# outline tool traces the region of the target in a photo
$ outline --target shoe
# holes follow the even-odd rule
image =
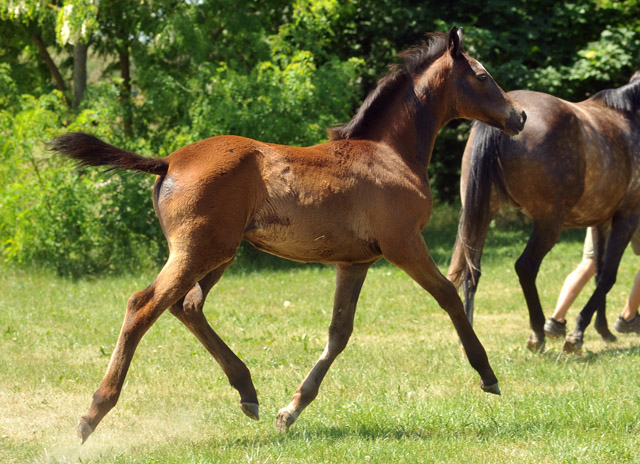
[[[554,338],[559,337],[564,337],[566,334],[566,321],[562,323],[551,317],[546,320],[544,326],[544,330],[547,335]]]
[[[618,318],[615,322],[613,326],[614,330],[621,333],[635,333],[640,334],[640,315],[636,315],[634,318],[627,322],[622,316],[618,316]]]

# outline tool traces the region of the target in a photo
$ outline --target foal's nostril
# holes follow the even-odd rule
[[[523,110],[521,114],[521,122],[524,127],[525,121],[526,123],[527,117],[526,112]]]

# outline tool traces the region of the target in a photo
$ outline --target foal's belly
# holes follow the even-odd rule
[[[289,218],[281,216],[268,216],[256,218],[245,231],[245,239],[257,248],[269,253],[288,259],[304,262],[321,262],[325,263],[342,262],[367,262],[375,259],[381,255],[374,240],[361,233],[351,223],[345,222],[345,218],[317,216],[317,212],[310,211],[295,218]]]

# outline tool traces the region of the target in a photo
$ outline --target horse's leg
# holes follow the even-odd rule
[[[592,232],[595,260],[595,274],[596,288],[601,276],[604,263],[604,259],[608,232],[606,225],[599,227],[593,227]],[[597,307],[596,312],[595,328],[604,341],[616,341],[616,336],[609,330],[606,318],[606,299]]]
[[[276,418],[276,425],[279,430],[284,431],[292,425],[304,408],[314,400],[318,393],[319,387],[334,360],[345,349],[353,329],[353,324],[357,301],[368,270],[372,263],[354,264],[342,263],[337,265],[336,290],[334,298],[334,304],[332,320],[329,327],[328,342],[320,358],[293,395],[292,400],[288,406],[280,410]]]
[[[631,216],[618,217],[614,219],[605,250],[604,261],[594,292],[577,318],[575,331],[567,336],[562,349],[566,352],[580,352],[583,342],[584,331],[590,323],[594,313],[601,307],[606,307],[606,295],[615,283],[619,264],[625,249],[638,225],[638,218],[635,214]]]
[[[187,293],[202,276],[195,271],[196,267],[191,265],[196,261],[195,255],[172,253],[164,267],[154,282],[144,290],[134,293],[128,301],[123,325],[104,377],[93,397],[92,403],[88,413],[79,420],[77,431],[83,443],[102,419],[116,404],[120,395],[123,383],[137,345],[143,336],[164,310],[170,306]]]
[[[525,249],[516,262],[515,266],[528,308],[531,328],[534,332],[528,337],[527,348],[534,352],[543,351],[545,343],[545,336],[544,327],[545,319],[536,285],[536,280],[542,260],[557,242],[562,231],[562,220],[544,223],[540,221],[534,221],[532,233]]]
[[[499,394],[498,381],[489,363],[485,350],[474,331],[464,312],[463,305],[454,285],[442,275],[433,261],[420,233],[405,242],[398,241],[390,247],[386,247],[381,244],[381,248],[386,259],[403,270],[436,299],[438,303],[448,314],[456,330],[471,366],[478,372],[482,380],[482,389],[490,393]]]
[[[231,262],[229,261],[208,274],[202,279],[189,291],[185,297],[173,305],[170,309],[171,313],[175,316],[193,333],[219,364],[228,378],[230,383],[240,394],[240,403],[242,411],[248,416],[257,420],[259,416],[259,412],[257,396],[249,370],[246,366],[213,330],[206,319],[203,310],[205,300],[210,290],[218,281]]]
[[[464,309],[468,320],[473,326],[473,320],[475,296],[481,275],[480,263],[478,262],[476,266],[465,278],[462,283],[462,289],[464,297]]]
[[[488,211],[484,214],[480,215],[469,213],[463,205],[458,232],[447,276],[456,286],[461,285],[464,298],[464,310],[469,321],[473,325],[475,295],[478,287],[481,274],[481,260],[486,239],[491,223],[503,203],[494,190],[491,195]],[[467,224],[473,222],[473,228],[470,230]]]

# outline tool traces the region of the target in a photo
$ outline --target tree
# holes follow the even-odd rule
[[[640,64],[640,0],[508,0],[439,2],[434,0],[143,0],[134,2],[122,0],[0,0],[0,209],[0,253],[5,259],[53,263],[60,272],[102,272],[114,262],[131,262],[162,254],[163,241],[149,201],[147,181],[115,175],[107,178],[96,172],[75,174],[72,168],[46,156],[38,144],[63,130],[86,130],[133,151],[161,156],[198,139],[226,132],[284,144],[308,145],[326,140],[325,127],[348,120],[398,52],[422,40],[425,32],[464,26],[467,50],[481,60],[505,90],[524,88],[552,93],[570,100],[582,100],[597,90],[623,84]],[[470,124],[456,120],[439,135],[428,174],[437,196],[444,201],[457,200],[460,159]],[[98,61],[108,64],[100,75],[94,72]],[[87,82],[86,71],[93,71],[93,78]]]

